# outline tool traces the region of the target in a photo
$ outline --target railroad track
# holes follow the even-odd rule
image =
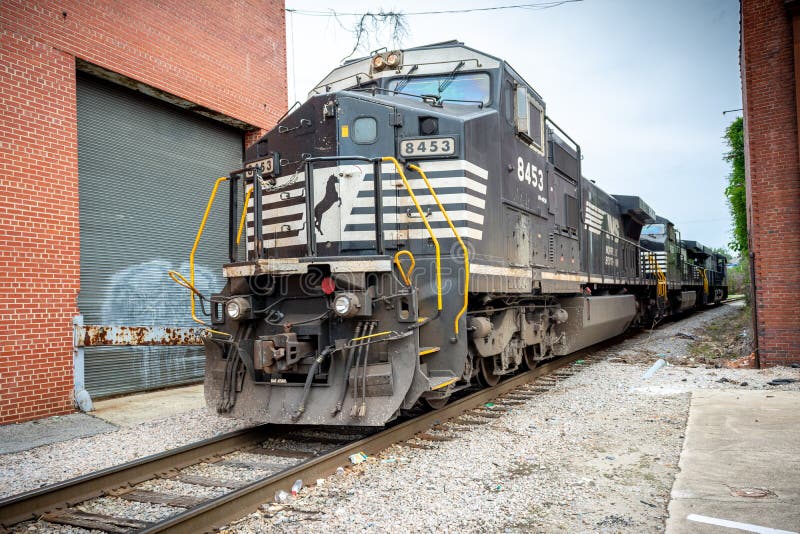
[[[478,391],[451,402],[439,410],[427,412],[379,431],[351,428],[322,429],[315,427],[264,425],[233,432],[0,500],[0,532],[13,532],[15,525],[34,520],[117,533],[139,532],[197,533],[219,528],[247,515],[264,503],[272,502],[277,491],[288,491],[295,480],[311,481],[333,474],[338,467],[349,464],[349,455],[362,452],[372,456],[396,443],[419,448],[433,448],[436,442],[454,439],[440,432],[450,429],[458,431],[499,417],[510,408],[549,389],[561,378],[572,375],[577,366],[565,371],[566,366],[581,361],[591,364],[603,348],[615,345],[629,333],[547,363],[504,380],[494,387]],[[74,507],[102,497],[116,497],[124,500],[166,505],[185,510],[157,522],[82,512]],[[161,480],[169,480],[218,490],[219,495],[210,499],[143,489],[141,485]],[[223,476],[203,473],[208,468],[220,467],[258,475],[251,480],[227,479]],[[484,405],[498,398],[493,408]],[[733,302],[744,297],[735,297],[722,302]]]
[[[219,528],[247,515],[264,503],[272,502],[277,491],[288,491],[295,480],[311,481],[333,474],[338,467],[349,464],[348,456],[361,452],[373,455],[396,443],[419,448],[435,448],[435,442],[452,439],[440,434],[450,426],[457,429],[502,417],[507,410],[544,391],[575,371],[562,369],[579,360],[590,363],[589,348],[509,378],[492,388],[480,390],[450,403],[439,410],[428,412],[375,433],[352,433],[352,429],[325,429],[290,426],[264,425],[227,434],[0,500],[0,530],[14,531],[14,525],[33,520],[116,533],[139,532],[197,533]],[[172,506],[185,510],[157,522],[85,512],[74,507],[102,497],[115,497],[126,500]],[[142,488],[161,480],[171,480],[216,490],[220,495],[210,498],[171,494]],[[272,471],[253,480],[243,481],[205,473],[209,466],[240,470],[244,473],[260,473]],[[497,398],[494,407],[484,406]]]

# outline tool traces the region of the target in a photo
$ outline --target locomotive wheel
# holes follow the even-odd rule
[[[501,376],[494,374],[494,358],[490,357],[481,357],[479,363],[478,380],[481,385],[485,387],[493,387],[499,383]]]
[[[431,399],[432,398],[423,398],[423,404],[429,408],[433,410],[438,410],[444,407],[449,401],[451,397],[443,397]]]
[[[540,351],[538,345],[533,345],[525,347],[524,352],[524,357],[523,361],[525,366],[528,370],[532,370],[539,364],[540,360]]]

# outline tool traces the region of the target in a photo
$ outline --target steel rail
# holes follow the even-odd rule
[[[47,511],[81,502],[104,495],[107,491],[124,486],[149,480],[161,473],[195,464],[210,456],[228,453],[249,445],[263,441],[285,428],[274,425],[262,425],[252,428],[235,431],[177,448],[37,489],[0,499],[0,526],[9,527],[14,524],[31,519],[35,519]]]
[[[165,533],[179,533],[192,534],[211,531],[244,517],[265,503],[272,501],[275,491],[288,489],[296,479],[308,481],[328,476],[334,473],[337,468],[347,463],[350,455],[361,451],[371,456],[396,443],[410,439],[432,426],[457,417],[491,400],[587,356],[587,348],[540,366],[532,370],[512,377],[491,388],[484,389],[449,404],[438,410],[427,413],[303,463],[209,501],[140,531],[144,534]]]
[[[147,533],[165,532],[176,533],[191,533],[211,530],[225,525],[242,517],[262,504],[270,501],[275,491],[288,488],[295,479],[312,480],[330,475],[340,466],[347,463],[348,456],[357,452],[375,454],[396,443],[407,440],[432,426],[457,417],[474,408],[574,362],[601,348],[618,342],[624,335],[607,340],[541,365],[534,369],[511,377],[490,388],[486,388],[451,403],[438,410],[429,412],[315,458],[294,466],[174,516],[141,531]],[[225,434],[30,491],[0,499],[0,531],[20,522],[36,518],[49,511],[69,506],[107,494],[110,490],[143,482],[155,478],[162,473],[194,465],[211,456],[226,454],[280,435],[297,426],[266,424]],[[742,297],[725,299],[724,303],[738,300]]]

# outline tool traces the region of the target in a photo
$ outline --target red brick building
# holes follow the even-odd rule
[[[795,303],[800,285],[800,173],[798,122],[800,114],[800,3],[796,0],[741,0],[741,71],[743,87],[748,214],[751,260],[754,270],[755,305],[754,309],[759,362],[761,366],[784,365],[800,361],[800,309]]]
[[[147,314],[125,315],[127,309],[143,310],[142,305],[128,306],[141,287],[113,294],[109,280],[122,279],[137,265],[169,265],[172,252],[153,255],[152,250],[172,246],[189,256],[182,223],[172,223],[170,210],[151,209],[165,192],[178,191],[172,202],[177,212],[184,203],[194,232],[214,179],[239,158],[244,144],[283,115],[287,101],[284,4],[279,0],[219,2],[215,3],[94,0],[2,0],[0,6],[0,310],[0,424],[73,411],[73,318],[79,314],[109,314],[111,324],[149,321]],[[97,357],[92,372],[98,385],[125,383],[124,367],[139,358],[160,358],[145,379],[176,373],[159,353],[125,356],[107,353]],[[130,199],[139,189],[154,190],[160,182],[174,184],[133,206],[136,217],[123,213],[125,205],[114,205],[115,198]],[[225,165],[214,165],[214,156],[197,168],[188,169],[217,145],[215,138],[228,143]],[[202,143],[203,153],[188,155],[182,162],[160,159]],[[109,195],[98,178],[106,154],[110,157],[107,182],[114,187]],[[141,121],[138,132],[128,132],[125,117]],[[102,253],[129,238],[124,252]],[[146,182],[161,167],[169,168],[155,183]],[[119,133],[126,144],[117,151],[111,143]],[[132,171],[129,175],[113,174],[115,166]],[[142,256],[134,262],[119,263],[120,257]],[[108,243],[99,244],[93,235],[110,236]],[[188,379],[178,373],[170,379],[175,382]],[[174,177],[185,170],[192,179]],[[182,191],[195,196],[182,202]],[[132,152],[140,163],[130,164]],[[117,262],[113,272],[103,270]]]

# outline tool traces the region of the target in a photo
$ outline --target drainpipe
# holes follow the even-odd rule
[[[759,349],[759,333],[758,310],[758,304],[756,271],[755,264],[756,256],[752,249],[749,253],[750,273],[750,304],[752,312],[751,316],[753,333],[753,352],[755,356],[755,364],[756,368],[761,369],[762,365]],[[747,243],[752,247],[752,242]]]
[[[82,412],[88,412],[93,410],[92,400],[88,392],[85,388],[84,367],[84,349],[83,344],[79,342],[78,336],[83,329],[83,315],[78,315],[73,318],[73,365],[74,387],[74,399],[77,406]]]

